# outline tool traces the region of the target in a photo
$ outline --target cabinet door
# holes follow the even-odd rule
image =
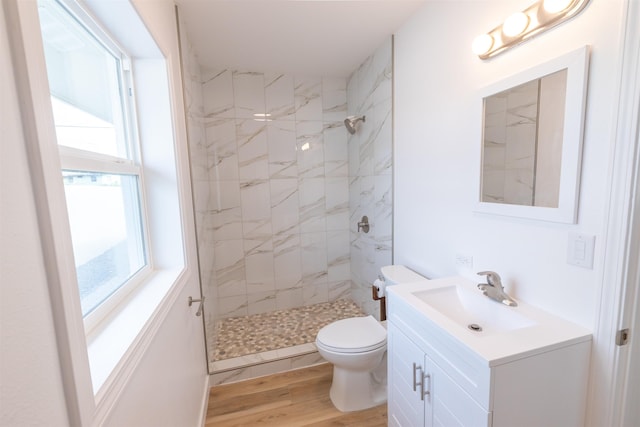
[[[421,380],[423,372],[424,352],[411,341],[398,329],[392,323],[388,323],[388,414],[389,426],[400,427],[415,427],[424,425],[424,403],[420,395],[420,386],[415,384]]]
[[[491,414],[479,405],[459,386],[436,364],[425,355],[425,376],[424,380],[425,386],[425,421],[424,425],[430,427],[491,427]]]

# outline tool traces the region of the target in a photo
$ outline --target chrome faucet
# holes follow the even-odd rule
[[[476,274],[487,277],[487,283],[482,283],[478,284],[478,288],[482,291],[484,295],[494,300],[509,306],[516,307],[518,303],[510,297],[504,292],[504,288],[501,282],[501,279],[497,272],[489,271],[483,271]]]

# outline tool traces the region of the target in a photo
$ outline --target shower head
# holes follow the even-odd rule
[[[350,134],[355,134],[356,130],[356,124],[360,121],[365,122],[365,117],[364,115],[362,116],[351,116],[347,117],[344,121],[345,126]]]

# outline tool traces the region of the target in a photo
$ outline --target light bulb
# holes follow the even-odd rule
[[[502,32],[508,37],[514,37],[522,33],[526,28],[529,22],[529,18],[526,14],[522,12],[518,12],[513,14],[506,19],[502,27]]]
[[[478,36],[473,40],[472,45],[472,51],[477,55],[481,55],[486,53],[492,48],[494,41],[492,36],[488,34],[483,34]]]
[[[546,12],[554,14],[564,11],[574,0],[543,0],[543,7]]]

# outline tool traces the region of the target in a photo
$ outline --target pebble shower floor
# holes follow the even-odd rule
[[[216,326],[217,330],[213,361],[221,360],[314,342],[318,331],[324,326],[337,320],[365,315],[354,302],[344,299],[336,301],[254,315],[222,319],[217,322]]]

